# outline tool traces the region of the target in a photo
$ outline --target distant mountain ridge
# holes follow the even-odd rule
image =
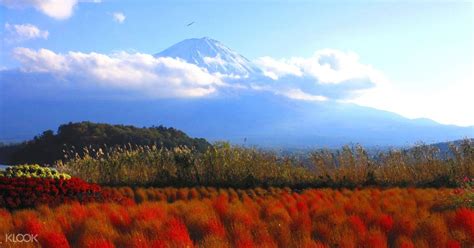
[[[456,140],[448,142],[443,142],[431,144],[429,144],[430,146],[435,147],[441,151],[439,152],[443,154],[447,153],[450,153],[450,146],[453,145],[457,147],[460,147],[460,145],[467,142],[467,143],[472,142],[470,143],[474,144],[474,138],[469,139],[457,140]]]

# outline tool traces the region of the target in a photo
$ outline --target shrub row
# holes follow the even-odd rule
[[[62,179],[38,178],[30,178],[22,177],[16,178],[0,177],[0,207],[12,209],[17,208],[35,207],[41,204],[56,205],[66,202],[77,201],[82,203],[89,202],[96,200],[103,199],[100,187],[94,184],[90,184],[78,178],[72,178],[68,180]]]
[[[161,188],[149,187],[145,188],[141,187],[103,187],[101,192],[110,199],[115,199],[115,201],[133,201],[137,203],[141,203],[151,201],[162,201],[170,203],[177,201],[186,201],[210,199],[213,200],[223,195],[232,200],[242,200],[247,198],[255,200],[271,197],[278,198],[283,194],[291,194],[301,192],[311,191],[313,189],[301,190],[292,189],[288,187],[282,188],[268,187],[270,188],[261,188],[261,187],[245,189],[224,188],[204,187],[187,187],[181,188],[169,187]],[[474,183],[474,179],[465,182],[466,186],[454,189],[440,189],[438,197],[436,200],[436,208],[440,210],[443,209],[455,209],[463,207],[468,208],[474,208],[474,188],[470,185]],[[413,192],[413,187],[409,189]]]
[[[62,179],[66,180],[71,179],[71,176],[65,173],[59,173],[56,169],[48,167],[42,167],[36,164],[32,165],[28,165],[24,164],[26,165],[21,165],[9,167],[4,171],[0,171],[0,177],[19,178],[19,177],[32,178],[45,178],[58,179]]]
[[[102,192],[115,199],[121,199],[125,198],[133,200],[137,203],[141,203],[149,201],[160,201],[173,202],[181,200],[186,201],[191,200],[214,199],[222,195],[225,195],[229,197],[233,200],[241,200],[247,197],[247,198],[256,199],[260,197],[278,197],[283,193],[297,192],[289,188],[279,188],[271,187],[266,189],[258,187],[251,189],[216,188],[212,187],[173,188],[175,187],[158,188],[150,187],[146,188],[138,187],[134,188],[128,187],[103,187]]]

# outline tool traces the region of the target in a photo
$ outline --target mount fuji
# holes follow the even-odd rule
[[[159,53],[153,55],[156,57],[164,57],[179,58],[189,63],[191,63],[203,68],[212,73],[219,73],[225,75],[232,75],[245,78],[257,75],[261,73],[261,70],[248,59],[227,47],[218,41],[207,37],[197,38],[187,39],[180,42]]]
[[[63,80],[44,74],[26,74],[19,71],[0,71],[4,91],[0,105],[0,141],[7,142],[29,139],[47,129],[56,129],[60,124],[75,121],[88,121],[141,126],[163,125],[178,128],[192,136],[205,138],[211,141],[226,140],[236,144],[255,145],[262,147],[299,148],[320,147],[336,147],[350,143],[359,143],[366,146],[405,146],[420,141],[431,143],[474,137],[474,127],[462,127],[451,125],[443,125],[427,119],[408,119],[394,113],[337,101],[308,101],[293,99],[271,91],[247,90],[225,92],[214,96],[195,98],[161,98],[157,99],[116,97],[105,98],[95,97],[81,97],[85,95],[101,96],[104,92],[83,93],[74,91],[73,97],[44,97],[45,92],[39,97],[18,98],[20,90],[11,90],[8,86],[34,79],[35,83],[44,82],[53,84],[53,80]],[[155,54],[154,58],[172,57],[194,65],[214,75],[231,77],[237,81],[258,82],[265,79],[262,70],[253,62],[217,41],[209,38],[184,40],[159,53]],[[67,93],[58,91],[56,95]]]

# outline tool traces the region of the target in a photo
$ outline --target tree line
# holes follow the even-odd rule
[[[60,125],[56,133],[51,130],[44,131],[41,135],[35,137],[31,140],[20,143],[0,146],[0,164],[6,164],[10,165],[30,163],[48,164],[52,165],[55,161],[64,159],[64,154],[68,153],[72,150],[80,155],[83,154],[84,148],[95,149],[131,144],[136,145],[154,145],[165,148],[171,149],[175,147],[182,146],[192,147],[198,151],[205,151],[210,145],[205,139],[199,138],[191,138],[183,132],[174,128],[170,128],[162,126],[143,127],[143,128],[128,125],[115,125],[83,121],[85,122],[71,123]]]

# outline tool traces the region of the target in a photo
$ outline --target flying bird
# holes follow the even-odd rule
[[[195,22],[194,21],[188,24],[187,23],[187,27],[188,27],[194,24]]]

